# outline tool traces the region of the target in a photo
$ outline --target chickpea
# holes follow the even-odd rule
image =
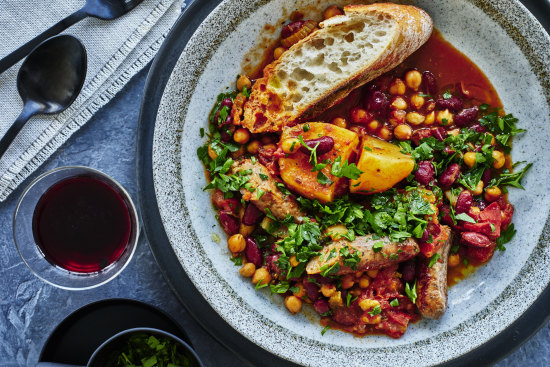
[[[271,282],[271,276],[269,272],[268,272],[266,268],[260,268],[255,271],[253,276],[252,277],[252,282],[255,286],[256,285],[260,282],[261,285],[268,284]]]
[[[460,134],[460,130],[457,128],[455,129],[449,130],[447,131],[448,135],[452,136],[456,136],[455,137],[459,135]]]
[[[380,124],[379,121],[375,120],[373,120],[367,125],[367,129],[371,132],[375,132],[376,131],[380,128]]]
[[[296,267],[301,263],[297,260],[296,255],[294,255],[289,258],[289,262],[292,267]]]
[[[391,104],[391,107],[398,110],[406,110],[408,105],[404,98],[399,96],[395,96]]]
[[[418,94],[415,94],[411,96],[410,101],[413,108],[417,110],[421,109],[425,102],[425,101],[424,97],[423,97]]]
[[[340,307],[343,307],[343,303],[342,296],[340,291],[336,291],[329,299],[329,305],[332,309]]]
[[[299,149],[301,145],[299,140],[295,138],[284,139],[281,145],[283,152],[287,154],[291,154],[297,152]]]
[[[392,131],[390,130],[385,126],[384,126],[379,130],[378,135],[381,139],[388,141],[392,139],[393,135]]]
[[[238,128],[233,135],[233,137],[234,141],[240,144],[246,144],[250,139],[250,134],[248,130],[244,128]]]
[[[371,278],[375,279],[378,273],[378,270],[369,270],[368,272],[367,270],[367,275]]]
[[[464,155],[463,159],[465,164],[470,168],[473,168],[476,162],[476,153],[474,152],[466,152]]]
[[[469,190],[473,196],[481,195],[483,192],[484,184],[482,180],[480,180],[477,185],[475,189],[473,190]]]
[[[295,288],[298,288],[298,291],[293,293],[295,297],[301,298],[306,296],[306,292],[304,287],[303,284],[298,283],[298,284],[295,285]]]
[[[416,91],[420,86],[422,82],[422,76],[420,72],[416,70],[411,70],[406,73],[405,78],[406,85],[410,88]]]
[[[354,284],[354,280],[352,275],[348,274],[347,274],[342,277],[342,289],[347,289],[351,288]]]
[[[449,267],[455,267],[460,264],[460,256],[457,252],[457,254],[453,254],[449,255],[448,264]]]
[[[335,5],[331,5],[333,6],[330,6],[325,10],[323,15],[324,17],[324,19],[326,19],[339,15],[343,15],[342,11]]]
[[[252,277],[254,274],[256,270],[256,268],[254,264],[252,263],[247,263],[243,265],[239,271],[240,275],[244,277]]]
[[[366,298],[368,299],[363,299],[358,302],[359,307],[364,311],[370,310],[376,307],[376,306],[380,306],[379,302],[375,300]]]
[[[389,121],[393,126],[396,126],[405,122],[405,120],[407,113],[405,110],[393,110],[395,111],[391,111]]]
[[[246,245],[244,236],[240,234],[234,234],[228,238],[228,246],[229,250],[233,253],[238,253],[244,251]]]
[[[364,273],[365,272],[362,271],[354,273],[355,278],[358,279],[362,277]]]
[[[395,127],[394,132],[395,137],[399,140],[410,140],[412,136],[412,131],[411,127],[405,124],[402,124]]]
[[[402,79],[398,78],[395,78],[390,85],[389,90],[390,94],[393,95],[404,95],[406,91],[406,86]]]
[[[286,48],[282,47],[278,47],[274,49],[273,54],[275,60],[279,59],[286,50]]]
[[[332,124],[339,127],[344,128],[348,127],[347,126],[347,122],[344,118],[340,117],[337,117],[332,120]]]
[[[244,155],[245,151],[244,145],[241,145],[237,151],[233,152],[231,152],[231,156],[233,159],[237,159]]]
[[[359,286],[362,290],[363,289],[367,288],[370,284],[370,278],[364,276],[360,278],[359,282]]]
[[[324,296],[328,298],[332,296],[336,291],[336,289],[334,285],[323,284],[320,289],[320,290],[323,295]]]
[[[475,216],[475,215],[479,215],[481,211],[479,208],[480,207],[472,206],[469,211],[469,213],[470,213]]]
[[[287,296],[284,301],[284,303],[288,310],[293,314],[300,312],[302,307],[302,301],[301,299],[297,297],[292,295],[293,296]]]
[[[431,112],[435,110],[436,104],[434,100],[428,100],[425,104],[424,108],[427,113]]]
[[[352,294],[352,296],[357,297],[359,297],[361,293],[361,289],[358,287],[354,287],[354,288],[348,291],[348,293]]]
[[[484,197],[486,201],[492,202],[498,200],[502,194],[502,193],[501,189],[495,186],[491,187],[488,187],[485,191]]]
[[[366,124],[372,121],[372,115],[371,115],[365,110],[361,108],[355,107],[357,108],[353,108],[350,112],[350,117],[352,122],[356,124]]]
[[[251,82],[249,78],[245,75],[240,75],[238,79],[237,80],[236,85],[237,89],[241,91],[246,87],[248,91],[249,89],[250,91],[251,83]]]
[[[257,154],[259,149],[261,145],[259,141],[257,140],[253,140],[247,145],[247,149],[248,153],[253,154]]]
[[[208,153],[209,157],[213,160],[216,159],[218,155],[212,147],[210,144],[208,147]]]
[[[254,225],[246,225],[242,223],[241,223],[240,227],[239,232],[242,236],[249,236],[254,231],[255,227]]]
[[[496,160],[493,162],[493,166],[495,169],[499,169],[503,167],[505,163],[505,157],[502,151],[494,150],[492,153],[492,157]]]
[[[443,111],[438,111],[436,118],[436,121],[441,125],[448,126],[446,125],[451,125],[454,121],[454,115],[447,109]]]
[[[425,121],[425,116],[417,112],[410,112],[406,114],[406,121],[415,126],[417,126],[421,124]]]
[[[445,196],[447,199],[451,204],[454,208],[456,206],[457,198],[458,200],[458,195],[453,195],[451,190],[448,190],[444,192]]]
[[[426,115],[426,117],[424,123],[426,125],[432,125],[434,123],[435,119],[435,112],[433,111]]]

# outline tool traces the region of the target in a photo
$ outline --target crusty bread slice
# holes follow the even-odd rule
[[[319,28],[287,50],[279,59],[265,67],[263,77],[257,80],[252,89],[249,100],[245,104],[242,125],[255,133],[281,131],[283,126],[290,126],[313,118],[345,97],[354,89],[370,81],[395,67],[427,41],[433,29],[432,18],[423,10],[413,6],[384,3],[368,5],[349,5],[344,8],[344,15],[332,17],[320,23]]]

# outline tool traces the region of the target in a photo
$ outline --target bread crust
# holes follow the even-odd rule
[[[358,73],[351,75],[342,82],[327,89],[322,96],[293,116],[283,110],[283,102],[270,85],[273,81],[272,77],[277,71],[280,65],[288,61],[284,53],[281,58],[266,66],[263,77],[257,80],[252,89],[251,96],[245,105],[244,118],[241,124],[254,133],[271,132],[281,131],[284,126],[292,126],[298,123],[310,120],[318,116],[324,111],[343,99],[354,89],[369,82],[384,73],[396,67],[428,40],[433,30],[433,22],[430,16],[423,10],[414,6],[385,3],[366,5],[349,5],[344,8],[345,15],[330,18],[319,24],[320,29],[315,30],[306,37],[291,47],[291,51],[296,51],[317,39],[322,28],[342,26],[348,19],[366,14],[374,14],[389,17],[397,23],[396,31],[380,56]]]

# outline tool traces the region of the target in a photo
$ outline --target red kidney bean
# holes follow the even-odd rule
[[[441,110],[448,109],[454,112],[457,112],[463,109],[463,103],[458,97],[454,96],[452,96],[452,97],[448,99],[440,98],[436,100],[436,107]]]
[[[373,90],[368,92],[366,97],[365,102],[366,109],[374,113],[375,117],[384,117],[388,115],[389,109],[389,101],[385,94],[378,90]]]
[[[431,129],[431,134],[437,139],[441,141],[442,141],[446,138],[447,134],[447,132],[444,127],[435,127]]]
[[[292,22],[287,25],[283,26],[281,32],[281,36],[282,38],[286,38],[290,36],[300,30],[300,29],[306,22],[305,20],[302,20],[298,21]]]
[[[473,107],[468,109],[464,109],[460,112],[454,116],[454,122],[456,126],[463,127],[473,122],[477,119],[478,112],[478,108],[479,107],[475,106]]]
[[[224,108],[222,107],[227,106],[229,110],[231,110],[233,103],[232,99],[230,98],[224,98],[221,103],[220,108]]]
[[[303,285],[306,292],[307,296],[310,300],[314,302],[319,298],[320,288],[314,283],[310,282],[306,279],[303,280]]]
[[[450,209],[449,205],[443,205],[440,210],[441,214],[441,222],[445,223],[444,224],[450,225],[452,226],[454,224],[451,217],[450,216]]]
[[[427,94],[434,96],[437,94],[438,90],[437,82],[435,77],[433,73],[429,71],[425,71],[422,75],[422,79],[423,91]]]
[[[279,260],[280,255],[278,254],[273,254],[271,255],[267,255],[265,259],[266,263],[266,266],[269,272],[277,274],[281,274],[281,271],[276,262]]]
[[[439,182],[442,187],[449,187],[455,183],[461,172],[460,171],[460,167],[457,163],[453,163],[441,174],[439,178]]]
[[[320,314],[325,314],[330,311],[330,309],[328,301],[325,299],[318,299],[318,300],[314,302],[314,309]]]
[[[406,282],[410,282],[414,281],[415,277],[416,269],[416,264],[414,260],[409,260],[401,264],[401,268],[402,280]]]
[[[461,232],[462,242],[468,245],[478,247],[488,247],[492,245],[492,241],[486,236],[482,234],[474,232]]]
[[[225,233],[229,235],[233,235],[239,232],[239,227],[240,227],[238,219],[230,214],[231,212],[229,211],[223,210],[219,212],[219,216],[220,222]]]
[[[242,219],[242,223],[245,225],[249,226],[256,225],[261,219],[263,215],[263,212],[256,207],[253,203],[248,203],[248,204],[245,209]]]
[[[258,246],[255,240],[251,237],[247,237],[246,239],[245,254],[247,261],[253,263],[257,268],[261,267],[262,263],[262,256]]]
[[[479,123],[475,123],[469,127],[471,129],[475,131],[476,132],[480,133],[487,132],[487,128]]]
[[[467,213],[472,205],[473,203],[473,199],[472,195],[469,191],[465,190],[464,190],[458,196],[455,208],[455,212],[458,214],[463,213]]]
[[[430,129],[416,129],[418,130],[414,130],[413,135],[411,139],[417,146],[419,145],[421,140],[428,137],[432,136],[432,133]]]
[[[441,231],[441,227],[439,224],[435,223],[431,222],[433,223],[429,223],[426,230],[428,231],[428,233],[434,237],[436,237],[440,235]]]
[[[492,174],[490,169],[485,169],[482,175],[481,180],[483,181],[484,185],[484,187],[487,187],[491,178]]]
[[[418,163],[418,169],[415,173],[415,180],[418,182],[423,185],[428,185],[433,179],[435,174],[435,170],[433,165],[431,161],[422,161]]]
[[[316,152],[318,156],[326,153],[330,151],[334,148],[334,141],[332,137],[324,136],[316,139],[304,140],[305,145],[312,149],[317,146]],[[300,149],[302,152],[309,155],[310,151],[303,146],[301,146]]]
[[[221,132],[220,131],[221,140],[224,142],[228,142],[232,140],[231,134],[230,136],[223,128]]]

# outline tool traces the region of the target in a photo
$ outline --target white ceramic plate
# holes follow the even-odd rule
[[[164,269],[174,288],[179,287],[173,273],[184,269],[193,285],[221,318],[248,340],[283,359],[310,366],[362,366],[366,364],[379,366],[432,365],[451,361],[474,351],[478,352],[504,335],[541,295],[550,281],[549,263],[550,255],[545,227],[550,209],[550,168],[547,145],[550,138],[550,37],[518,1],[454,0],[441,1],[421,0],[412,3],[428,11],[445,38],[474,61],[492,81],[506,109],[520,119],[519,126],[529,130],[514,141],[513,161],[531,161],[535,164],[523,182],[527,191],[511,190],[509,199],[516,209],[514,221],[518,233],[505,252],[498,252],[489,264],[478,269],[475,274],[449,290],[449,308],[439,321],[424,320],[410,326],[404,336],[397,340],[382,336],[357,337],[331,329],[323,336],[313,309],[293,317],[286,311],[279,296],[270,296],[268,291],[255,291],[248,280],[241,277],[229,257],[224,234],[216,220],[209,193],[202,190],[206,183],[203,168],[196,155],[196,149],[205,142],[199,136],[200,127],[207,129],[207,117],[217,95],[233,83],[251,49],[259,50],[266,32],[262,30],[265,24],[276,24],[293,10],[315,4],[319,10],[338,1],[330,0],[225,0],[198,26],[179,54],[165,50],[159,55],[169,55],[172,59],[157,59],[149,79],[142,111],[142,129],[150,132],[140,137],[146,148],[141,151],[143,186],[153,184],[155,193],[142,194],[142,200],[156,201],[163,229],[149,227],[147,231],[154,247],[156,233],[167,239],[175,256]],[[149,217],[158,213],[144,213],[150,206],[141,204],[146,228]],[[530,320],[531,333],[537,326],[532,324],[548,317],[546,313]],[[494,359],[504,354],[493,347],[485,351]],[[188,16],[186,20],[198,23],[201,19]],[[212,6],[212,2],[205,1],[203,6]],[[157,81],[153,75],[165,75]]]

